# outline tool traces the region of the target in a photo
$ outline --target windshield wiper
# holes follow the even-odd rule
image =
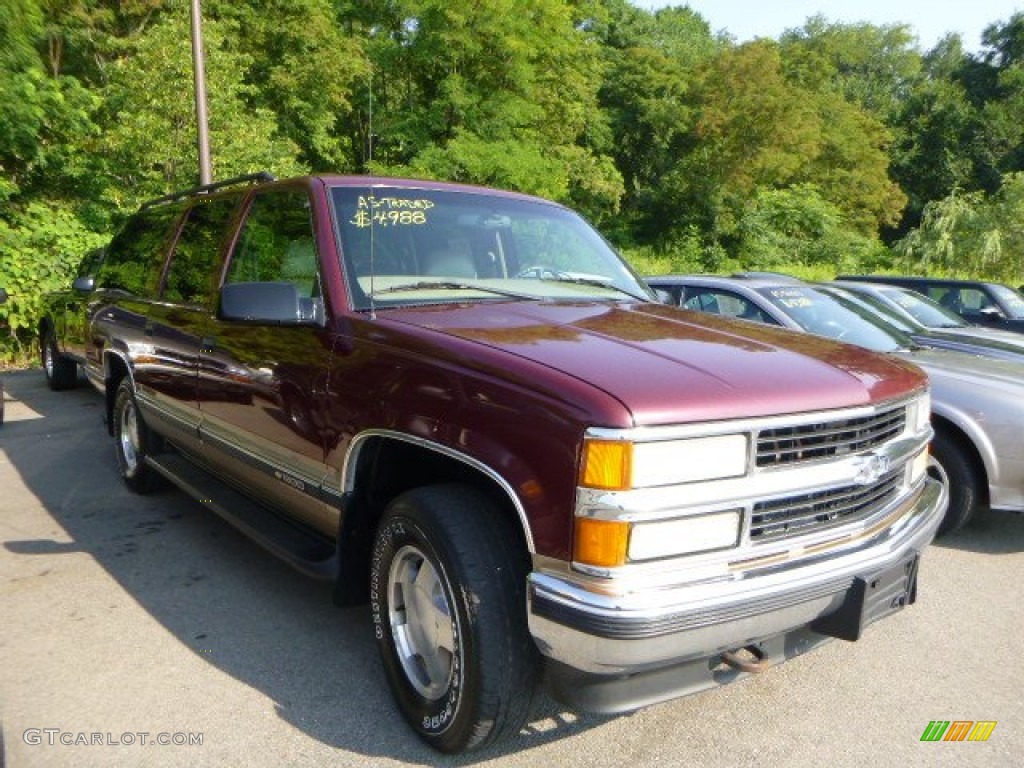
[[[417,282],[400,284],[377,290],[370,294],[374,297],[385,294],[398,292],[424,290],[451,290],[478,291],[511,298],[532,300],[536,300],[537,297],[522,293],[468,283],[449,281],[419,281]]]
[[[553,282],[568,283],[603,288],[608,289],[637,300],[645,302],[650,302],[653,300],[648,296],[641,296],[614,285],[610,281],[597,278],[591,278],[568,275],[555,275],[538,278],[545,282]]]

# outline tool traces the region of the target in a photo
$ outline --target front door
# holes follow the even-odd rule
[[[333,537],[337,532],[339,513],[336,505],[320,497],[326,471],[324,433],[321,416],[331,357],[331,334],[323,328],[324,307],[309,195],[304,187],[278,187],[255,194],[246,213],[226,267],[224,283],[292,281],[298,289],[304,320],[293,324],[265,324],[215,319],[204,338],[200,355],[199,392],[205,459],[241,481],[250,493],[299,518],[303,523]]]

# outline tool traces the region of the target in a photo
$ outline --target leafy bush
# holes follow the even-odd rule
[[[44,313],[47,292],[69,289],[77,265],[85,252],[102,244],[105,238],[86,228],[69,210],[53,203],[33,202],[14,215],[11,220],[0,219],[0,285],[6,289],[9,297],[5,304],[0,304],[0,364],[25,364],[35,356],[35,338],[38,324]]]

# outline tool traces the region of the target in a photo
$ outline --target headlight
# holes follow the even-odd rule
[[[717,550],[736,546],[738,542],[742,515],[740,509],[726,512],[650,523],[634,524],[630,538],[628,551],[630,560],[645,560]]]
[[[748,467],[748,437],[744,434],[715,436],[641,443],[592,439],[585,440],[580,482],[583,487],[611,490],[623,490],[720,479],[744,476]]]
[[[706,552],[733,547],[738,544],[742,519],[741,509],[653,522],[631,523],[580,517],[575,521],[573,561],[583,564],[601,567],[619,567],[630,561],[641,561]]]

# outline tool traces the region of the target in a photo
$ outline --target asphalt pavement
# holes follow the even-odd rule
[[[577,715],[542,696],[534,718],[517,738],[493,750],[455,758],[438,755],[414,738],[393,707],[376,651],[367,609],[333,607],[329,588],[297,574],[174,489],[141,498],[119,482],[112,442],[101,422],[102,398],[85,384],[69,392],[50,393],[39,370],[4,373],[7,420],[0,437],[0,768],[83,766],[622,766],[1018,766],[1024,763],[1024,617],[1020,584],[1024,576],[1024,516],[986,512],[972,526],[929,547],[921,564],[918,604],[871,627],[856,644],[839,641],[743,682],[620,717]],[[996,722],[987,741],[920,741],[931,721]]]

